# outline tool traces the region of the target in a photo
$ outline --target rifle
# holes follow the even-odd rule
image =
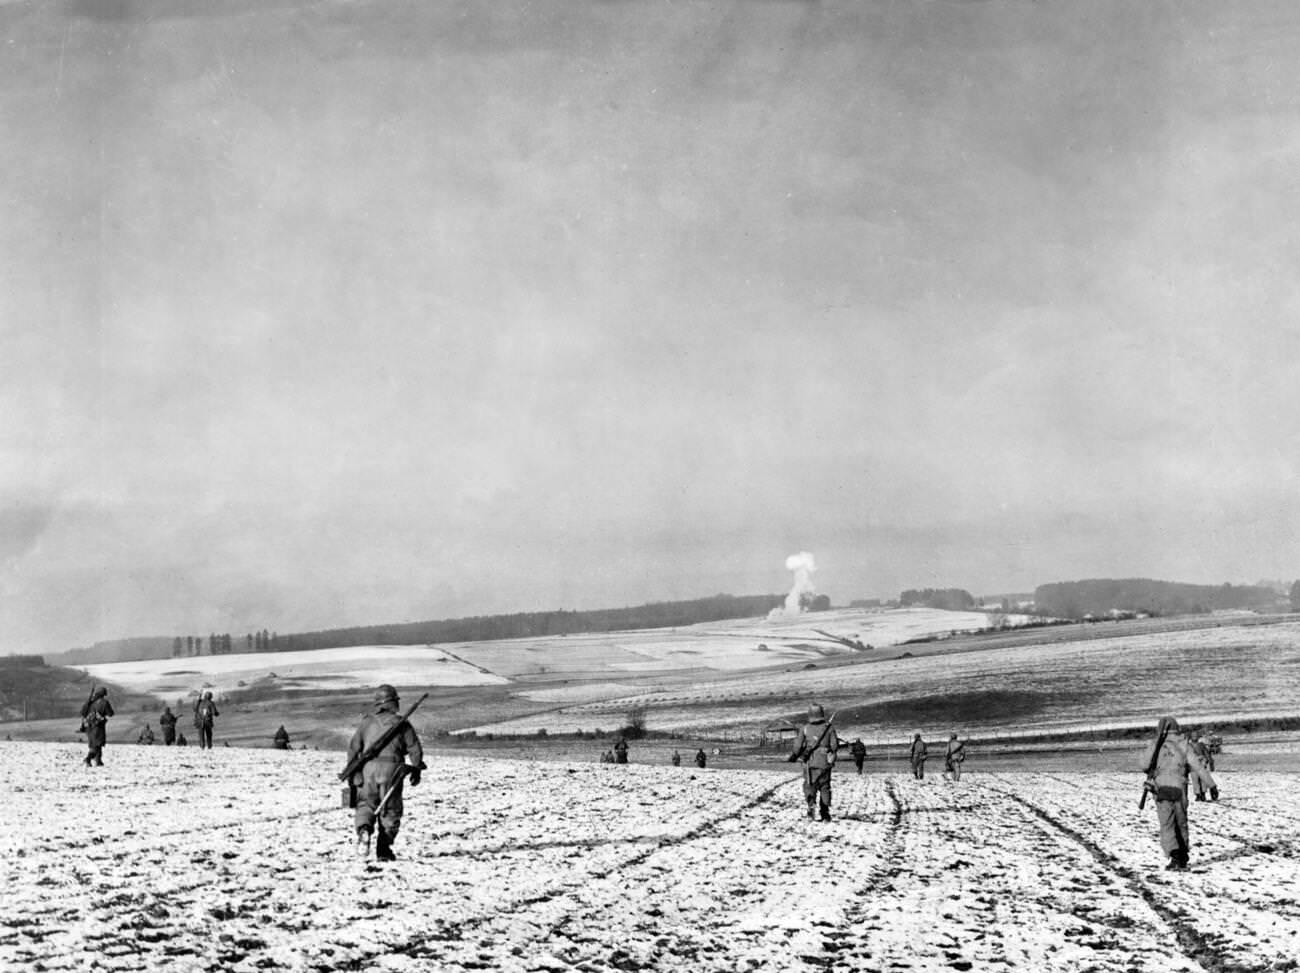
[[[1146,770],[1146,778],[1144,782],[1142,794],[1139,803],[1139,810],[1144,809],[1148,794],[1153,787],[1152,778],[1155,772],[1161,750],[1168,734],[1169,728],[1166,723],[1158,735],[1152,755]]]
[[[398,767],[383,794],[381,800],[373,814],[377,821],[385,808],[390,798],[402,780],[416,768],[404,763]]]
[[[384,749],[396,736],[401,730],[417,707],[427,698],[429,693],[425,693],[377,740],[351,760],[338,775],[339,781],[348,781],[360,770],[362,766]]]
[[[806,752],[810,758],[813,752],[819,747],[825,737],[826,733],[831,729],[836,713],[833,712],[815,743],[810,747],[805,746],[790,755],[787,762],[794,762],[803,757]]]
[[[82,720],[77,733],[83,733],[87,732],[87,725],[86,718],[89,713],[89,708],[94,699],[95,687],[92,682],[92,687],[89,693],[87,701],[83,708]]]

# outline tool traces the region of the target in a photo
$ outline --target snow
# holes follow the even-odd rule
[[[345,689],[387,683],[398,686],[425,685],[456,686],[500,684],[508,681],[429,646],[362,646],[293,652],[246,653],[95,664],[81,667],[95,680],[112,682],[135,692],[150,693],[164,699],[205,684],[227,691],[271,673],[300,687]]]
[[[938,693],[1016,692],[1041,694],[1041,711],[1009,716],[995,707],[962,725],[962,732],[985,736],[1129,726],[1172,713],[1189,722],[1224,722],[1242,716],[1296,716],[1300,697],[1300,622],[1267,625],[1241,625],[1110,638],[1088,638],[871,661],[871,653],[857,654],[867,664],[754,672],[730,680],[706,676],[695,682],[619,698],[603,698],[521,718],[473,727],[477,732],[554,733],[619,726],[632,705],[646,706],[651,729],[687,733],[724,729],[751,733],[792,711],[791,699],[844,700],[846,705],[864,705],[883,700],[919,699]],[[866,724],[836,723],[842,733],[874,744],[908,739],[915,730],[930,731],[906,717]]]
[[[807,822],[793,769],[720,771],[640,765],[560,764],[465,758],[433,758],[420,786],[409,790],[397,864],[361,863],[351,851],[350,813],[338,806],[338,753],[108,747],[104,769],[84,769],[78,746],[0,742],[0,783],[9,800],[0,851],[5,904],[0,921],[0,968],[18,970],[430,970],[915,970],[1152,971],[1281,968],[1300,953],[1300,872],[1294,865],[1300,826],[1300,779],[1286,774],[1221,775],[1222,802],[1192,805],[1193,871],[1163,873],[1153,810],[1137,811],[1137,773],[981,775],[973,758],[961,783],[836,772],[834,822]]]

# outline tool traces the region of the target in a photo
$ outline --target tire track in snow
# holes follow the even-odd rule
[[[724,814],[708,819],[690,830],[661,838],[653,845],[608,866],[584,872],[576,878],[561,878],[539,893],[505,902],[490,910],[454,920],[437,920],[431,930],[406,937],[403,941],[387,945],[383,948],[355,953],[342,962],[334,961],[307,964],[320,973],[333,973],[340,970],[369,970],[377,959],[401,955],[421,960],[445,960],[447,944],[463,942],[467,934],[502,917],[518,918],[520,912],[547,904],[564,895],[637,866],[666,849],[677,849],[713,832],[723,823],[739,820],[744,814],[769,801],[781,788],[791,786],[795,781],[781,780]]]
[[[1033,802],[1013,792],[1000,788],[991,788],[1025,808],[1048,826],[1066,836],[1081,847],[1099,864],[1122,879],[1166,924],[1174,934],[1180,950],[1189,961],[1211,973],[1240,973],[1250,967],[1244,967],[1230,956],[1218,948],[1211,938],[1200,932],[1194,918],[1163,902],[1153,889],[1142,880],[1140,874],[1103,849],[1090,839]]]

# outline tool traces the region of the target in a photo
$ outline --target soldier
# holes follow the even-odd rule
[[[284,726],[280,725],[273,738],[273,748],[280,750],[289,750],[290,737]]]
[[[1144,786],[1155,798],[1162,848],[1169,857],[1168,870],[1182,871],[1188,868],[1190,845],[1187,814],[1187,788],[1189,775],[1194,777],[1207,788],[1212,800],[1218,800],[1218,788],[1208,770],[1197,755],[1189,749],[1180,734],[1177,721],[1168,715],[1160,720],[1157,730],[1158,737],[1146,754],[1142,768],[1149,774]]]
[[[866,748],[860,738],[856,738],[849,749],[856,768],[857,774],[861,775],[863,771],[863,767],[866,753]]]
[[[673,766],[680,766],[681,762],[681,756],[678,750],[675,749],[671,757],[671,762]]]
[[[183,747],[187,746],[187,739],[182,731],[177,736],[176,742],[176,746]]]
[[[1194,734],[1189,731],[1183,734],[1185,747],[1197,757],[1205,769],[1212,770],[1212,763],[1207,747],[1203,746],[1200,741],[1194,738]],[[1204,779],[1199,775],[1195,775],[1192,780],[1196,802],[1205,802],[1207,789]]]
[[[381,861],[396,860],[391,845],[399,830],[403,812],[402,790],[404,778],[409,774],[412,786],[418,786],[424,766],[422,746],[413,728],[398,713],[399,697],[393,686],[382,683],[376,690],[374,697],[374,713],[363,718],[350,742],[348,752],[349,763],[381,738],[387,730],[400,724],[401,728],[383,749],[360,767],[353,779],[357,786],[357,801],[354,820],[357,836],[356,848],[362,858],[368,856],[371,838],[378,817],[378,831],[375,847],[375,858]]]
[[[177,718],[171,711],[169,706],[165,706],[163,714],[159,717],[160,727],[162,731],[164,744],[170,746],[174,744],[176,739],[176,732],[175,727],[177,722]]]
[[[150,725],[146,724],[138,736],[137,743],[141,745],[151,745],[156,741]]]
[[[194,723],[199,732],[199,744],[201,749],[205,748],[211,749],[213,745],[213,731],[214,719],[220,715],[214,701],[212,691],[204,691],[203,696],[196,702],[194,718]]]
[[[964,743],[960,742],[957,735],[954,731],[950,736],[945,754],[945,766],[944,777],[950,776],[955,781],[959,781],[961,774],[961,765],[965,758]]]
[[[704,750],[702,748],[698,749],[694,759],[696,766],[702,769],[706,767],[707,763],[707,756]]]
[[[800,759],[804,762],[803,789],[807,807],[807,815],[810,820],[817,816],[816,803],[822,821],[830,821],[831,787],[831,774],[839,746],[839,741],[835,730],[826,719],[822,705],[812,704],[808,712],[808,721],[800,730],[795,742],[794,749],[788,759],[791,763]]]
[[[927,747],[919,732],[914,735],[910,750],[910,761],[914,778],[920,780],[924,778],[924,764],[927,758]]]
[[[84,760],[86,766],[103,766],[102,752],[106,742],[106,720],[116,714],[107,697],[107,689],[101,686],[93,690],[90,697],[81,709],[88,745],[88,753]]]
[[[627,764],[628,744],[625,738],[620,735],[614,746],[615,762],[619,764]]]

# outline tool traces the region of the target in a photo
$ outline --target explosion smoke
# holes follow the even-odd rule
[[[810,552],[801,552],[788,557],[785,562],[787,570],[794,572],[794,583],[785,600],[784,605],[773,610],[768,617],[797,616],[804,610],[805,601],[810,601],[815,589],[811,581],[811,575],[816,569],[814,557]]]

